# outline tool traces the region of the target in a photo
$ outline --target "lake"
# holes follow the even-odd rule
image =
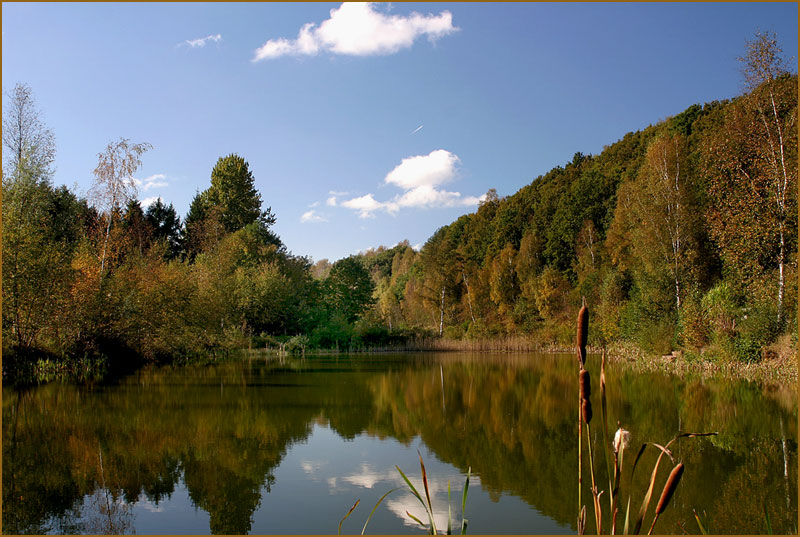
[[[111,383],[86,387],[55,383],[24,391],[3,389],[3,529],[4,533],[336,534],[339,522],[357,499],[361,502],[342,526],[342,533],[359,533],[377,500],[398,486],[375,511],[366,533],[418,534],[424,531],[406,512],[426,522],[428,517],[394,466],[399,466],[423,495],[419,458],[424,459],[437,528],[447,529],[449,484],[452,521],[460,529],[462,488],[471,466],[466,512],[469,534],[575,534],[577,511],[577,366],[572,355],[424,353],[280,358],[254,352],[243,360],[203,366],[146,369]],[[659,519],[655,533],[700,533],[694,511],[712,533],[767,533],[765,508],[774,533],[797,533],[797,396],[794,387],[761,386],[753,383],[637,373],[614,363],[606,368],[610,435],[621,425],[633,433],[632,447],[625,451],[621,499],[632,493],[631,516],[638,512],[658,451],[646,448],[630,483],[634,456],[643,442],[667,443],[677,432],[719,431],[718,436],[679,439],[672,447],[673,456],[685,464],[685,472],[672,502]],[[598,357],[590,355],[587,364],[593,379],[595,469],[604,509],[608,510],[608,480],[603,459]],[[673,463],[663,461],[643,531],[648,530],[656,501]],[[587,533],[596,533],[586,466],[584,462],[584,502],[587,506]]]

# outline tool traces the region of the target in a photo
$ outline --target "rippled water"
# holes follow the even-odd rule
[[[343,533],[359,533],[377,499],[396,486],[371,519],[366,533],[421,533],[406,511],[427,522],[425,512],[403,483],[397,464],[422,492],[418,452],[425,462],[437,528],[447,528],[449,481],[452,524],[461,525],[461,492],[469,466],[473,468],[466,508],[469,533],[574,533],[577,513],[577,376],[573,356],[429,354],[340,356],[279,360],[256,354],[249,359],[209,366],[145,370],[110,385],[82,388],[54,383],[24,392],[3,389],[3,532],[8,533],[255,533],[336,533],[339,521],[358,498],[361,503],[343,525]],[[699,533],[694,509],[713,533],[766,533],[765,507],[775,533],[797,533],[797,396],[793,389],[763,386],[741,381],[712,381],[636,373],[609,365],[607,373],[610,430],[619,422],[635,436],[625,462],[621,493],[625,501],[632,492],[631,512],[637,512],[657,455],[654,448],[644,452],[632,484],[627,480],[641,442],[667,443],[678,431],[720,431],[715,437],[678,440],[673,449],[675,459],[685,462],[686,472],[671,505],[658,521],[656,533]],[[609,489],[603,456],[596,357],[590,357],[595,409],[593,428],[598,489]],[[590,509],[587,532],[596,532],[588,485],[584,485],[584,502]],[[672,464],[662,463],[656,487],[657,496]],[[607,511],[608,491],[600,498]]]

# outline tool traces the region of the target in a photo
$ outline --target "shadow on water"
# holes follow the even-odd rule
[[[154,513],[170,505],[184,489],[192,506],[208,514],[207,533],[242,534],[254,531],[253,522],[275,491],[290,489],[294,484],[276,479],[283,462],[295,447],[310,441],[314,428],[323,423],[339,440],[332,449],[353,451],[351,441],[372,438],[408,445],[418,438],[435,458],[464,473],[469,466],[491,500],[477,508],[490,521],[493,509],[507,514],[506,497],[517,498],[563,528],[574,531],[577,446],[575,440],[573,357],[539,355],[431,355],[337,356],[276,360],[255,354],[244,360],[213,365],[141,370],[116,382],[86,388],[54,383],[34,389],[3,391],[3,531],[7,533],[128,533],[151,512],[134,509],[146,504]],[[715,381],[636,374],[611,367],[607,371],[609,415],[634,433],[633,446],[645,441],[666,442],[679,430],[716,430],[719,436],[678,443],[674,450],[688,468],[671,506],[659,521],[660,532],[681,533],[679,523],[696,530],[692,509],[697,509],[716,533],[765,533],[763,511],[766,504],[775,532],[797,531],[797,396],[790,388],[766,387],[742,381]],[[299,502],[292,506],[297,532],[318,508]],[[634,504],[646,488],[647,472],[640,472],[632,485]],[[397,526],[382,528],[374,522],[370,530],[400,532]],[[333,532],[342,513],[324,524]],[[534,528],[518,527],[516,533],[530,533]],[[600,464],[599,483],[607,482]]]

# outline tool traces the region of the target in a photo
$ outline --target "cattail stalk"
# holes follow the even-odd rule
[[[591,418],[591,405],[589,404],[589,419],[586,423],[587,436],[587,440],[589,459],[590,472],[592,485],[592,493],[596,520],[597,534],[600,535],[602,531],[602,514],[600,505],[598,492],[596,487],[593,463],[593,457],[592,446],[589,422]],[[590,403],[588,401],[584,400],[584,403]]]

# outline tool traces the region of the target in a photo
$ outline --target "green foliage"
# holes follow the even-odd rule
[[[333,312],[337,313],[347,322],[351,323],[361,316],[373,302],[372,294],[374,290],[374,285],[366,269],[358,259],[353,256],[337,261],[333,266],[324,284],[324,294],[326,306]]]

